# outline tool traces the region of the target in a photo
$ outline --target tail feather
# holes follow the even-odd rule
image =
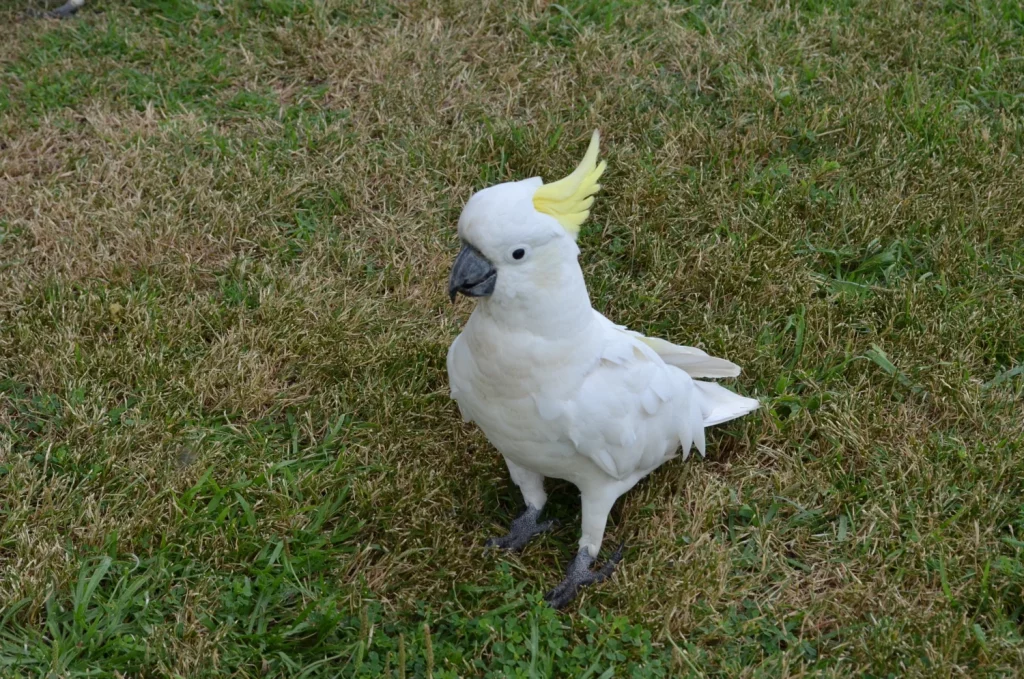
[[[739,395],[715,383],[694,380],[694,384],[697,388],[700,396],[700,406],[703,417],[704,427],[711,426],[735,419],[754,411],[761,405],[757,400]]]

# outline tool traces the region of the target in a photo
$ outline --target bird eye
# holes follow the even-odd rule
[[[525,249],[521,248],[518,248],[513,251],[512,255],[513,259],[518,260],[522,260],[525,255]]]

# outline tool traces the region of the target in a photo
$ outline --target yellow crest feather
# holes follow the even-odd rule
[[[597,162],[600,138],[599,131],[595,130],[584,158],[572,173],[559,181],[541,186],[534,194],[533,201],[536,210],[554,217],[574,238],[578,235],[581,226],[589,215],[589,210],[594,200],[594,195],[602,188],[597,182],[607,166],[605,161]]]

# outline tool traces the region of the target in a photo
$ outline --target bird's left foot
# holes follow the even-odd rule
[[[602,582],[610,576],[622,558],[622,544],[599,570],[594,571],[590,567],[596,559],[589,554],[586,548],[580,550],[569,566],[566,578],[556,587],[545,595],[545,599],[553,608],[562,609],[575,599],[581,589],[585,586]]]

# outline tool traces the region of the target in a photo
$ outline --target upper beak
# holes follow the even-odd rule
[[[461,250],[456,258],[450,274],[448,290],[453,304],[458,293],[473,297],[487,296],[493,293],[497,276],[497,271],[488,259],[470,244],[464,243]]]

